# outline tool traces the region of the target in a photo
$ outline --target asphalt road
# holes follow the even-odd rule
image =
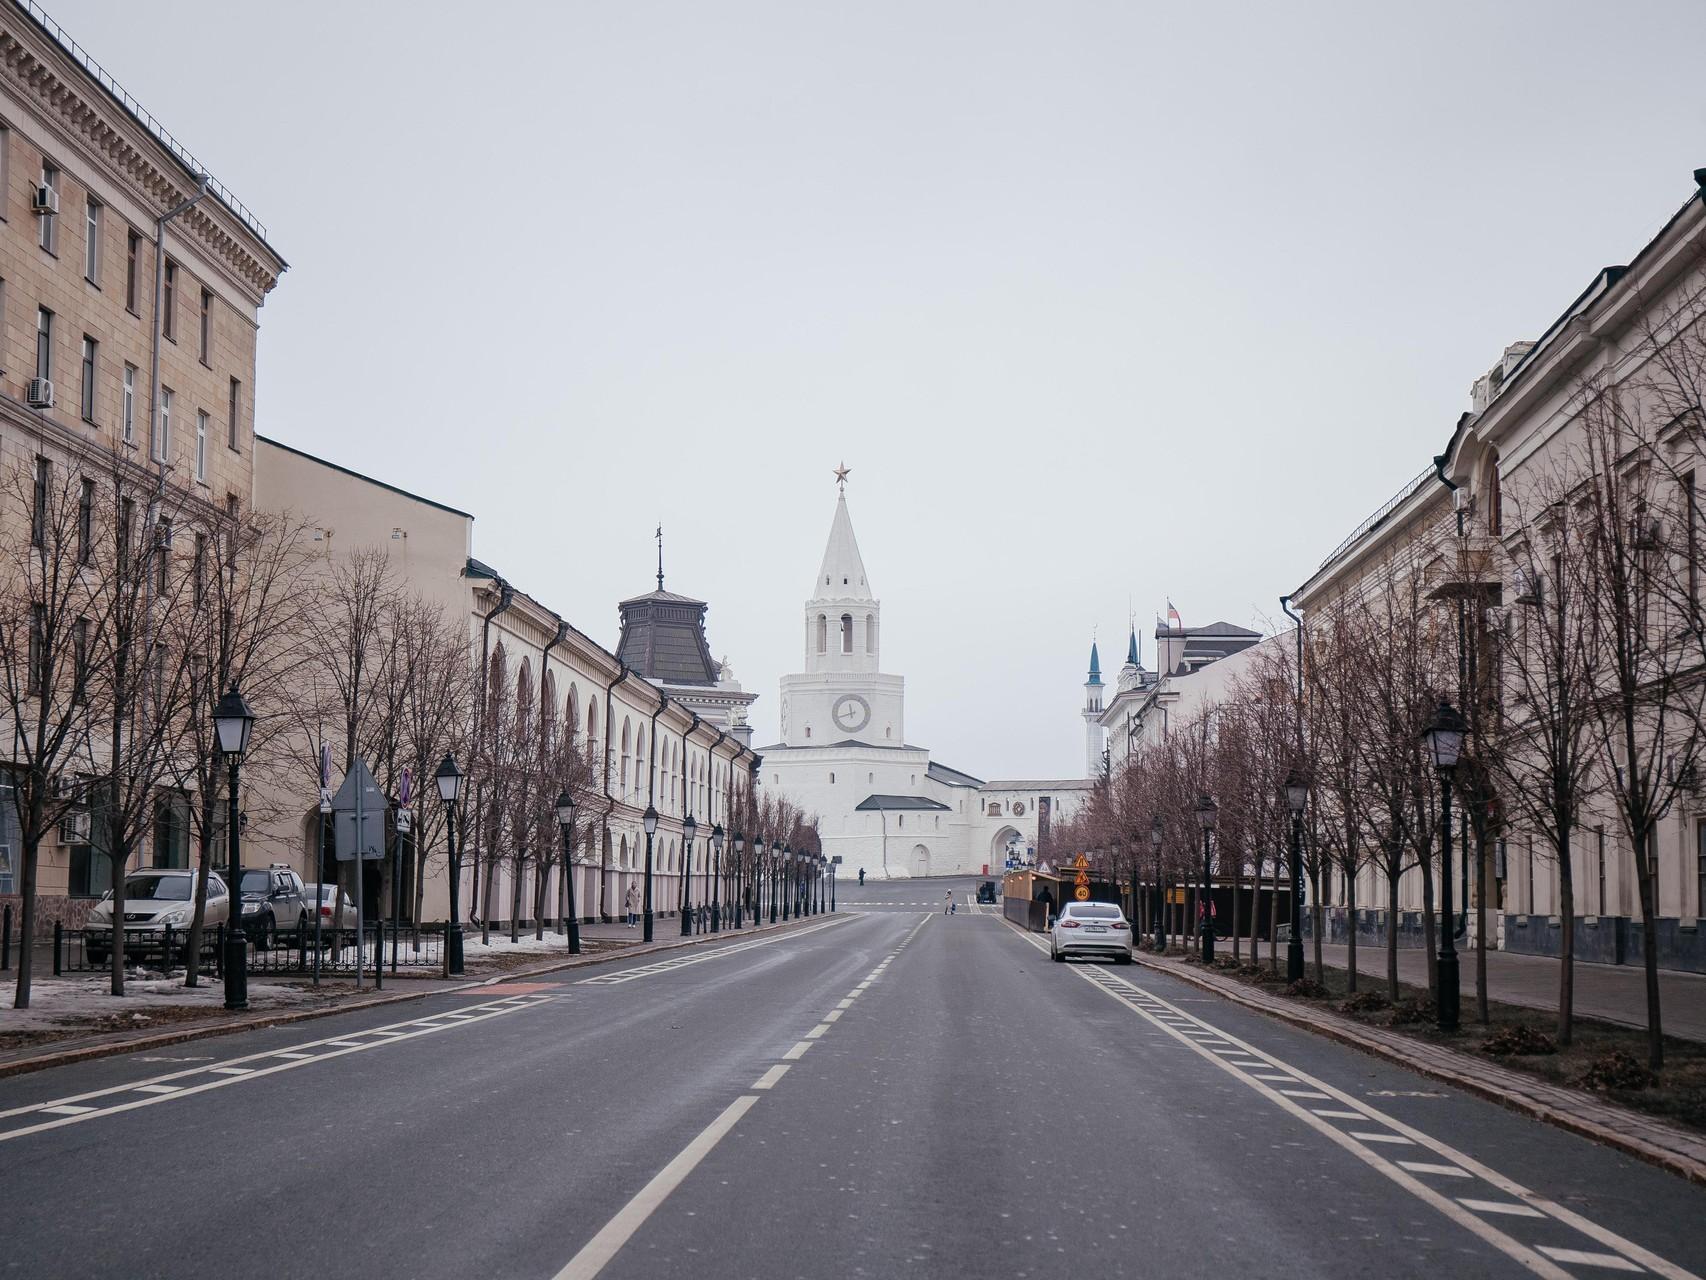
[[[727,934],[714,945],[510,986],[481,986],[412,1003],[0,1080],[0,1274],[102,1276],[620,1277],[1185,1276],[1301,1277],[1706,1275],[1706,1192],[1603,1148],[1250,1013],[1140,968],[1055,963],[958,884],[960,910],[942,916],[943,881],[842,886],[844,914],[780,938]]]

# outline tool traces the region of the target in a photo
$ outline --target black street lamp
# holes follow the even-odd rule
[[[643,882],[643,942],[650,943],[653,939],[654,912],[653,907],[653,839],[660,818],[653,805],[649,804],[642,817],[642,824],[646,840]]]
[[[1153,816],[1150,829],[1150,844],[1152,852],[1156,859],[1157,873],[1157,908],[1155,916],[1154,950],[1160,952],[1164,950],[1165,942],[1164,923],[1165,905],[1163,878],[1159,873],[1160,861],[1160,852],[1163,841],[1164,826],[1162,817],[1158,814]]]
[[[1302,829],[1309,788],[1303,774],[1294,768],[1288,774],[1283,785],[1285,797],[1291,816],[1290,875],[1291,886],[1290,931],[1287,953],[1287,982],[1299,982],[1304,976],[1304,953],[1301,934],[1302,916]]]
[[[1438,1026],[1443,1031],[1454,1031],[1459,1027],[1460,1003],[1459,965],[1455,946],[1451,886],[1451,797],[1452,781],[1468,726],[1462,715],[1443,697],[1432,720],[1422,734],[1441,779],[1442,806],[1441,821],[1441,909],[1443,920],[1443,933],[1437,961],[1437,996]]]
[[[753,853],[752,874],[753,888],[752,921],[755,928],[764,923],[765,894],[769,876],[769,863],[766,841],[761,833],[753,838]]]
[[[681,873],[680,911],[681,927],[681,936],[691,936],[692,929],[690,884],[694,841],[696,836],[697,823],[689,813],[683,823],[683,856],[680,869]]]
[[[445,935],[446,973],[453,976],[463,974],[463,936],[459,913],[460,865],[456,837],[457,806],[464,778],[451,753],[445,756],[435,774],[435,782],[442,800],[446,806],[447,836],[450,873],[450,915]]]
[[[1212,964],[1214,956],[1214,930],[1212,914],[1211,840],[1217,817],[1217,806],[1210,795],[1202,794],[1195,805],[1196,816],[1203,833],[1203,866],[1201,899],[1199,903],[1201,945],[1201,959],[1205,966]]]
[[[780,869],[785,846],[773,840],[771,844],[770,876],[771,886],[769,921],[774,926],[778,921],[778,899],[780,887]]]
[[[575,890],[572,867],[573,823],[576,803],[571,792],[565,788],[560,794],[556,803],[556,814],[562,839],[564,863],[563,872],[565,880],[567,917],[565,923],[569,955],[579,955],[581,951]]]
[[[711,895],[710,932],[720,932],[721,900],[721,879],[722,875],[721,858],[721,845],[713,841],[710,881]]]
[[[227,827],[229,879],[226,900],[234,907],[226,922],[224,968],[225,1009],[242,1010],[247,1008],[247,989],[246,978],[247,950],[246,937],[236,911],[240,904],[241,865],[240,856],[239,776],[241,759],[247,747],[254,722],[253,714],[234,683],[215,705],[213,716],[218,746],[228,766],[228,803]],[[122,927],[122,920],[114,928]]]
[[[832,914],[836,913],[836,884],[835,871],[836,863],[833,858],[828,861],[829,893],[829,912]]]

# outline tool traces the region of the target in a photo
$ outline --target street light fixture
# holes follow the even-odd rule
[[[227,835],[229,850],[228,901],[236,905],[240,899],[241,869],[240,857],[239,778],[241,759],[247,748],[255,717],[234,683],[215,705],[213,716],[218,746],[228,765],[228,796]],[[247,988],[246,979],[247,947],[238,912],[234,908],[226,922],[224,969],[225,1009],[242,1010],[247,1008]]]
[[[450,916],[445,937],[446,974],[459,976],[463,971],[463,937],[459,914],[460,867],[456,836],[457,805],[465,777],[456,764],[451,752],[444,757],[435,774],[435,782],[447,813],[447,837],[450,872]]]
[[[1160,870],[1160,853],[1163,841],[1164,823],[1161,815],[1157,814],[1152,817],[1149,837],[1151,850],[1156,860],[1157,876],[1156,892],[1158,900],[1155,921],[1154,949],[1159,953],[1165,950],[1165,915],[1166,909],[1165,888]]]
[[[1199,797],[1195,808],[1196,816],[1203,833],[1203,865],[1201,898],[1199,905],[1201,948],[1201,959],[1205,966],[1212,964],[1214,956],[1214,928],[1212,918],[1211,840],[1216,823],[1218,808],[1211,796],[1204,794]]]
[[[643,942],[650,943],[653,939],[653,840],[658,824],[659,816],[653,805],[649,804],[642,817],[642,824],[646,840],[643,882]]]
[[[1291,819],[1290,872],[1291,891],[1290,914],[1290,932],[1287,951],[1287,982],[1299,982],[1304,976],[1304,955],[1301,935],[1302,915],[1302,826],[1308,795],[1307,781],[1299,769],[1293,768],[1287,775],[1283,788]]]
[[[1455,1031],[1459,1026],[1460,1004],[1459,962],[1455,946],[1451,878],[1451,799],[1453,775],[1459,760],[1468,725],[1463,716],[1443,697],[1422,736],[1441,779],[1442,810],[1441,815],[1441,907],[1443,927],[1437,962],[1437,998],[1438,1026],[1443,1031]]]
[[[746,865],[744,855],[746,847],[746,841],[743,833],[736,831],[733,838],[733,848],[735,859],[731,889],[731,899],[729,908],[733,918],[733,928],[739,930],[742,926],[745,913],[744,891],[750,887],[746,882]]]
[[[761,833],[753,838],[753,882],[754,894],[752,906],[752,921],[755,928],[763,924],[765,890],[768,882],[769,866],[766,841]]]
[[[566,915],[565,928],[567,936],[569,955],[581,954],[576,898],[572,867],[573,825],[576,804],[572,792],[565,788],[560,794],[556,803],[556,814],[562,839],[564,863],[563,871],[566,894]]]
[[[688,813],[683,823],[683,856],[681,864],[680,920],[682,936],[690,936],[692,931],[690,891],[693,849],[697,828],[696,820]]]
[[[722,877],[721,854],[724,842],[713,840],[713,866],[711,928],[711,933],[719,933],[721,929],[721,897]],[[744,845],[744,839],[738,831],[733,834],[734,848],[737,853]]]

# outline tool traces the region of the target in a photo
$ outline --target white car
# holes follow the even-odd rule
[[[1064,905],[1051,930],[1051,959],[1063,963],[1069,955],[1112,957],[1119,964],[1132,964],[1133,942],[1131,927],[1119,906],[1107,903],[1073,901]]]
[[[122,936],[125,953],[162,954],[165,948],[165,931],[169,927],[179,935],[173,946],[181,952],[187,948],[187,932],[194,913],[195,870],[149,869],[133,872],[125,877],[125,907]],[[86,955],[92,966],[106,963],[113,947],[112,895],[109,890],[90,913],[83,930]],[[228,919],[228,896],[223,879],[216,873],[209,872],[203,927],[210,933]]]

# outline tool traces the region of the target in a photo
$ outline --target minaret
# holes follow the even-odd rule
[[[1093,640],[1088,676],[1085,686],[1085,707],[1082,713],[1086,727],[1086,777],[1096,778],[1102,767],[1105,732],[1099,721],[1103,708],[1103,690],[1097,646]]]
[[[845,499],[845,474],[851,469],[841,468],[837,471],[840,492],[823,558],[810,598],[806,601],[805,671],[809,673],[840,672],[874,673],[880,669],[879,634],[880,604],[871,591]]]

